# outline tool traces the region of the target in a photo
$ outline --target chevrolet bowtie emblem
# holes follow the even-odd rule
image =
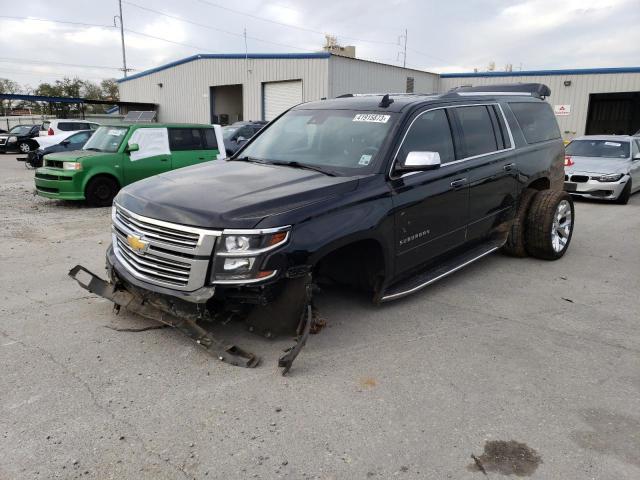
[[[129,234],[127,237],[127,242],[130,247],[135,251],[139,253],[144,253],[147,251],[149,244],[148,242],[143,240],[139,235]]]

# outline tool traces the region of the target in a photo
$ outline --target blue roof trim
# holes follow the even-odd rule
[[[188,57],[131,75],[125,78],[118,79],[117,82],[120,83],[145,76],[186,63],[201,59],[289,59],[317,59],[328,58],[332,55],[328,52],[314,52],[312,53],[286,53],[262,54],[258,53],[242,54],[199,54]]]
[[[440,78],[459,78],[482,77],[508,77],[531,76],[573,75],[600,74],[633,73],[640,73],[640,67],[617,67],[615,68],[598,68],[576,69],[567,69],[528,71],[498,72],[469,72],[459,73],[441,74]]]

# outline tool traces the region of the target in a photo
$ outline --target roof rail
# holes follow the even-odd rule
[[[487,95],[496,96],[500,95],[513,96],[530,96],[543,99],[551,95],[551,90],[547,85],[536,83],[513,83],[509,84],[502,84],[478,86],[474,87],[470,86],[463,86],[455,88],[449,91],[446,96],[452,95],[465,96],[482,96]]]
[[[392,97],[405,96],[427,96],[440,95],[436,93],[423,93],[415,92],[411,93],[401,92],[390,92],[386,93],[348,93],[342,94],[334,98],[345,98],[358,97],[377,96],[381,96],[388,95]]]

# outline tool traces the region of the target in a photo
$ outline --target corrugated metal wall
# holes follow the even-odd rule
[[[399,93],[406,92],[407,77],[414,77],[414,93],[433,93],[439,91],[439,75],[405,68],[334,55],[329,60],[329,97],[334,97],[347,93],[379,93],[392,92]]]
[[[548,85],[551,90],[551,97],[546,100],[551,104],[556,105],[567,104],[571,105],[571,113],[566,116],[556,116],[564,139],[570,139],[575,136],[584,135],[587,119],[589,100],[589,95],[593,93],[631,92],[640,91],[640,73],[617,73],[615,74],[587,74],[547,75],[484,77],[444,77],[440,79],[440,91],[445,92],[452,88],[465,85],[481,86],[508,83],[542,83]],[[564,81],[571,81],[571,86],[565,86]]]
[[[119,84],[121,100],[155,103],[159,105],[158,118],[160,122],[187,122],[210,123],[210,107],[209,88],[213,86],[239,84],[243,84],[243,118],[249,120],[258,120],[262,118],[262,82],[302,79],[303,85],[303,101],[317,100],[328,95],[328,58],[294,59],[253,59],[199,59],[123,82]]]

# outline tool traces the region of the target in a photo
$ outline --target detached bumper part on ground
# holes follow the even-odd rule
[[[192,339],[210,354],[219,360],[233,365],[252,369],[260,364],[260,357],[233,344],[225,342],[215,337],[198,323],[206,318],[211,321],[215,320],[215,315],[211,316],[205,304],[190,304],[186,302],[179,306],[180,301],[161,294],[157,294],[135,287],[119,277],[112,267],[110,271],[111,282],[107,282],[78,264],[69,271],[69,275],[83,288],[113,302],[116,313],[123,307],[131,312],[175,328]],[[311,287],[309,282],[306,287],[307,292],[306,305],[301,316],[297,331],[297,342],[279,358],[278,366],[282,368],[282,375],[287,375],[294,361],[306,343],[311,330],[312,314],[310,303]]]

